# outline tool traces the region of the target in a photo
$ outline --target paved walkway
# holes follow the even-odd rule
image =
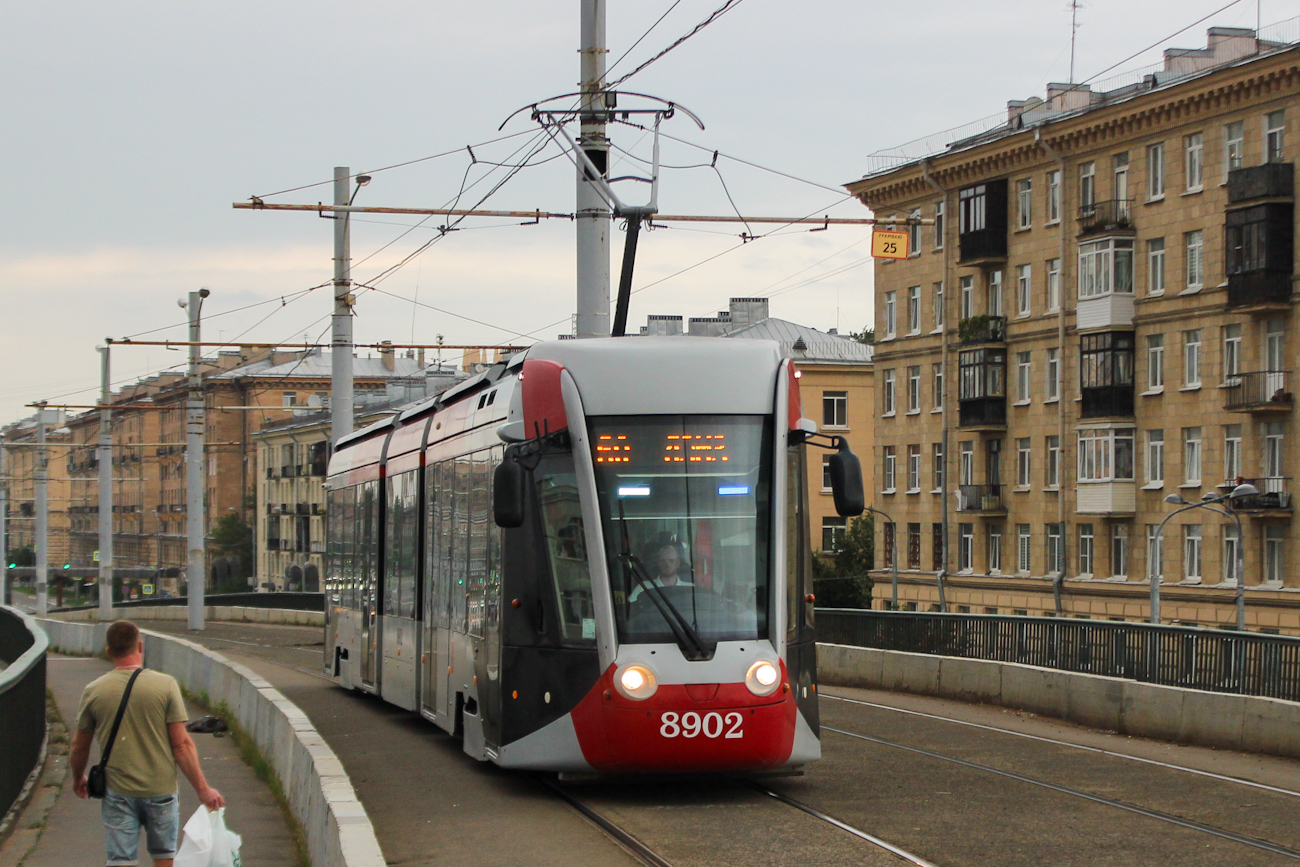
[[[78,799],[72,791],[71,775],[66,773],[67,753],[54,757],[42,783],[58,787],[39,789],[15,833],[0,850],[0,867],[91,867],[104,864],[103,830],[98,801]],[[227,825],[243,837],[242,864],[247,867],[291,867],[297,863],[291,835],[282,813],[269,790],[242,760],[233,738],[193,734],[208,782],[222,792],[227,802]],[[50,654],[47,665],[47,685],[69,730],[75,725],[75,717],[83,687],[112,667],[104,659],[62,657]],[[182,827],[199,804],[186,780],[179,783]],[[46,809],[43,831],[37,837],[30,829]],[[141,845],[140,864],[152,863]],[[190,719],[203,714],[199,708],[189,707]],[[99,753],[92,748],[92,762]]]

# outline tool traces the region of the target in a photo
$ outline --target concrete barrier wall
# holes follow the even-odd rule
[[[1300,758],[1300,703],[1271,698],[1208,692],[1010,663],[937,656],[832,644],[818,644],[818,674],[822,684],[899,691],[1002,706],[1057,718],[1096,728],[1167,741]]]
[[[384,867],[385,862],[372,825],[337,757],[314,728],[304,713],[257,674],[196,643],[145,630],[145,663],[150,668],[170,674],[192,693],[205,693],[212,702],[224,702],[274,766],[294,814],[304,830],[313,865],[317,867]],[[102,651],[106,624],[85,624],[44,618],[38,621],[48,634],[51,648],[70,653],[91,654]]]
[[[324,627],[324,612],[286,609],[227,606],[207,606],[205,610],[205,619],[221,622],[241,622]],[[114,617],[133,621],[146,620],[187,621],[188,609],[182,605],[168,606],[142,606],[118,607],[113,610]],[[76,611],[58,612],[49,615],[54,619],[72,622],[98,622],[99,616],[97,608]]]

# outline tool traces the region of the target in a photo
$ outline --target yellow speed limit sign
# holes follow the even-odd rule
[[[873,231],[872,238],[872,254],[874,258],[897,259],[906,259],[908,255],[908,235],[907,231],[885,230],[878,229]]]

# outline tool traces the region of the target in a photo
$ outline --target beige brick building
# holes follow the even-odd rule
[[[933,218],[936,225],[912,227],[909,259],[876,263],[875,503],[897,521],[901,597],[907,607],[938,610],[940,578],[949,610],[1146,620],[1151,575],[1161,582],[1162,620],[1216,627],[1234,623],[1237,546],[1243,547],[1247,627],[1300,633],[1300,543],[1293,524],[1293,493],[1300,471],[1292,382],[1297,366],[1293,293],[1295,239],[1293,162],[1300,149],[1300,49],[1244,30],[1212,28],[1206,49],[1169,49],[1162,66],[1100,87],[1049,84],[1046,98],[1009,102],[1006,117],[938,140],[952,143],[932,154],[922,145],[901,149],[848,189],[877,214]],[[1174,516],[1157,537],[1157,526],[1177,508],[1165,498],[1227,494],[1244,480],[1261,492],[1235,502],[1243,538],[1230,518],[1203,507]]]

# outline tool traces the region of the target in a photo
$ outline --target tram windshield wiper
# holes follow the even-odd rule
[[[639,557],[631,553],[626,521],[621,502],[619,516],[622,527],[622,551],[619,557],[626,574],[630,574],[656,607],[673,633],[677,644],[686,658],[693,661],[710,659],[712,654],[706,647],[703,639],[695,628],[673,604],[649,576]]]

